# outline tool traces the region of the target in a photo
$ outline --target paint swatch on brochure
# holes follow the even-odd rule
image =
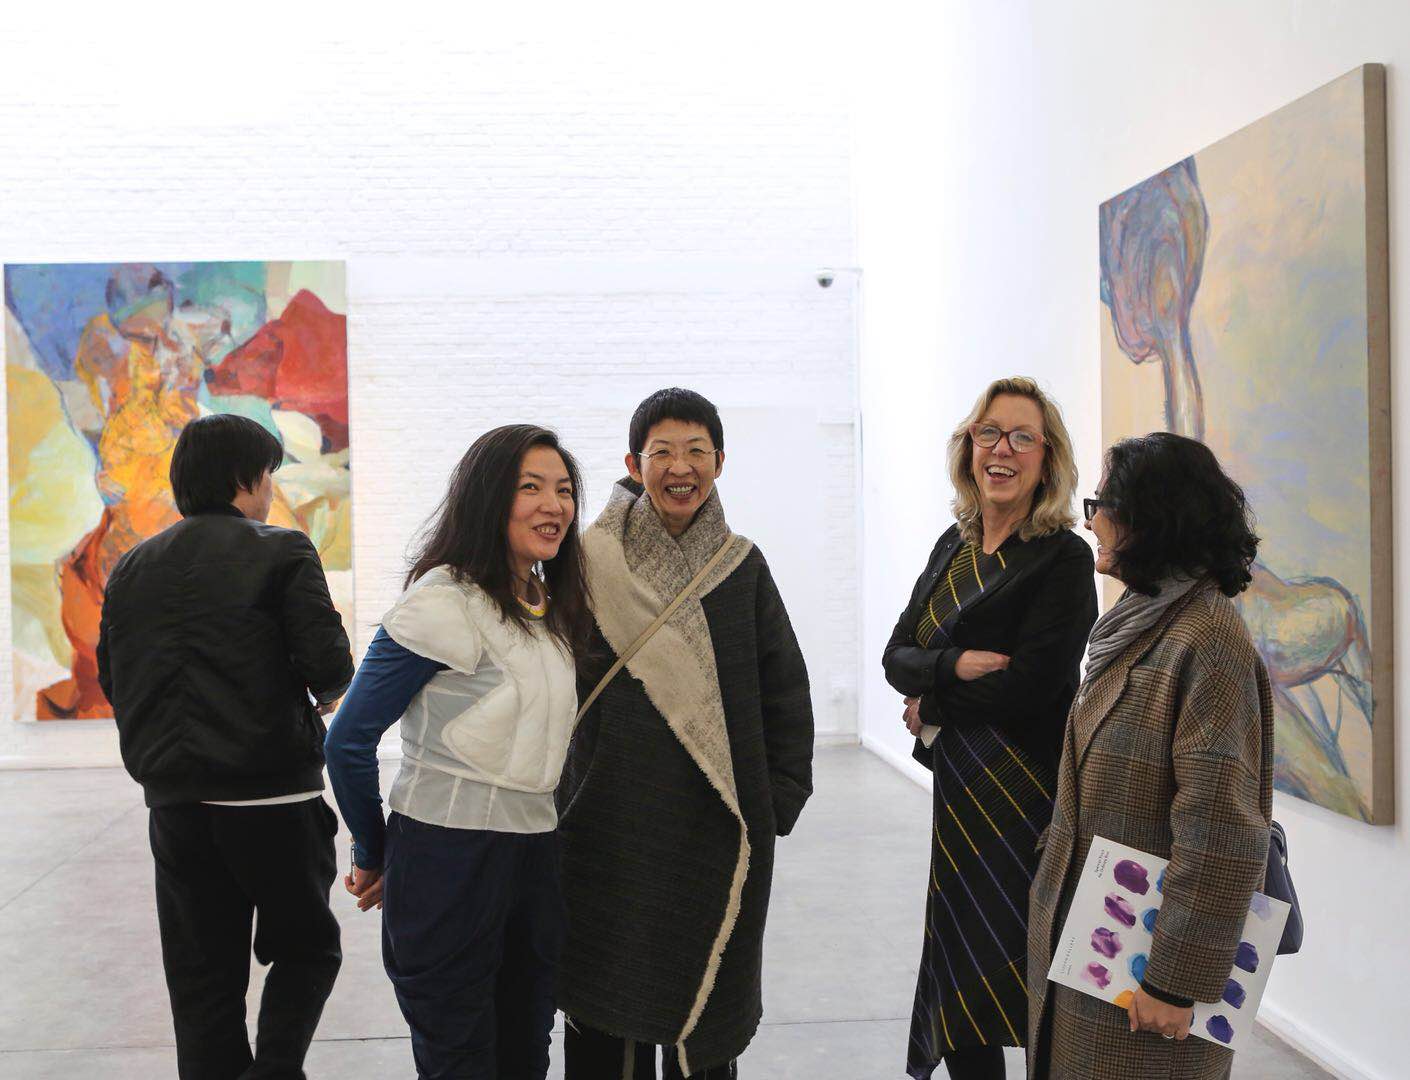
[[[1065,923],[1056,944],[1048,979],[1127,1009],[1150,963],[1168,861],[1095,836]],[[1249,912],[1220,1001],[1195,1004],[1190,1034],[1238,1051],[1250,1034],[1290,909],[1287,903],[1256,893],[1251,900]]]

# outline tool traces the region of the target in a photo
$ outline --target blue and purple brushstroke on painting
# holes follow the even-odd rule
[[[1142,913],[1141,920],[1146,931],[1153,934],[1156,926],[1158,914],[1158,908],[1152,907],[1147,909]]]
[[[1103,906],[1108,916],[1128,927],[1134,927],[1136,920],[1134,910],[1128,901],[1115,892],[1106,895]]]
[[[1259,965],[1259,957],[1256,947],[1247,941],[1241,941],[1236,951],[1234,962],[1235,967],[1250,973],[1256,972]]]
[[[1130,891],[1140,895],[1145,895],[1149,889],[1148,872],[1144,866],[1132,860],[1125,859],[1119,861],[1113,869],[1113,877],[1117,883]]]
[[[1206,1029],[1213,1038],[1223,1043],[1228,1044],[1232,1042],[1234,1035],[1234,1030],[1228,1019],[1220,1014],[1210,1018],[1206,1024]]]
[[[1083,972],[1083,978],[1094,985],[1099,989],[1105,990],[1111,981],[1110,971],[1103,965],[1096,962],[1091,962],[1086,965]]]
[[[1091,945],[1094,951],[1108,958],[1113,958],[1122,950],[1122,944],[1118,933],[1103,927],[1099,927],[1093,931],[1091,938]]]
[[[1242,985],[1234,979],[1230,978],[1226,981],[1226,986],[1222,996],[1222,1000],[1236,1009],[1242,1008],[1246,1000],[1246,992]]]

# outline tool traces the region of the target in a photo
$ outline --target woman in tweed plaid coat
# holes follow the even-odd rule
[[[1188,1037],[1193,1002],[1216,1002],[1224,991],[1252,895],[1262,885],[1271,815],[1273,738],[1271,693],[1266,672],[1231,598],[1246,588],[1257,545],[1242,492],[1203,444],[1165,432],[1120,442],[1109,450],[1100,495],[1084,503],[1087,526],[1098,536],[1097,570],[1122,582],[1127,591],[1093,628],[1085,677],[1069,716],[1053,815],[1032,889],[1029,928],[1029,1075],[1032,1080],[1111,1080],[1157,1076],[1174,1080],[1223,1080],[1229,1076],[1233,1052],[1212,1042]],[[1148,965],[1128,1011],[1046,980],[1055,935],[1060,931],[1094,834],[1170,859]]]

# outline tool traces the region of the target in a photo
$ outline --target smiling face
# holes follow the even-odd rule
[[[1040,437],[1038,446],[1029,452],[1020,454],[1014,452],[1008,437],[1001,438],[994,446],[985,448],[972,441],[971,473],[985,507],[1025,515],[1031,507],[1034,494],[1043,477],[1048,447],[1040,440],[1045,434],[1042,412],[1037,402],[1028,397],[1012,394],[997,395],[980,420],[981,424],[993,426],[1005,431],[1023,428]]]
[[[568,471],[559,453],[550,446],[533,446],[521,458],[515,497],[510,508],[506,531],[511,569],[521,578],[527,577],[535,563],[547,561],[556,556],[575,514],[575,496]]]
[[[1117,553],[1125,537],[1125,529],[1108,509],[1104,508],[1098,510],[1094,517],[1086,521],[1085,527],[1094,534],[1098,542],[1098,546],[1095,563],[1095,568],[1098,573],[1119,579],[1117,560]],[[1098,492],[1105,488],[1106,477],[1104,473]]]
[[[688,528],[696,513],[708,498],[723,468],[724,454],[715,447],[708,431],[702,424],[674,419],[665,419],[650,427],[640,455],[627,454],[626,462],[630,475],[646,489],[653,506],[672,536],[679,536]]]

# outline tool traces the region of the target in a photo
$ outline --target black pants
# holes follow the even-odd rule
[[[559,876],[559,843],[557,833],[515,834],[433,826],[393,813],[388,823],[383,901],[383,957],[403,1014],[409,1026],[417,1075],[428,1080],[471,1078],[478,1080],[543,1080],[548,1070],[550,1035],[555,1011],[553,985],[566,930]]]
[[[656,1080],[655,1059],[659,1047],[649,1043],[630,1042],[575,1022],[569,1018],[565,1024],[565,1080]],[[661,1047],[661,1080],[738,1080],[737,1064],[734,1062],[691,1073],[687,1079],[680,1070],[679,1057],[675,1047]]]
[[[951,1080],[1004,1080],[1006,1074],[1003,1048],[996,1046],[981,1046],[946,1052],[942,1057]]]
[[[303,1079],[303,1061],[341,963],[339,926],[329,907],[329,890],[336,873],[333,839],[338,820],[321,797],[296,803],[270,806],[226,807],[192,804],[151,809],[149,830],[156,871],[156,897],[163,958],[174,1022],[180,1080]],[[252,927],[254,956],[271,967],[262,994],[255,1051],[252,1056],[245,1025]]]

